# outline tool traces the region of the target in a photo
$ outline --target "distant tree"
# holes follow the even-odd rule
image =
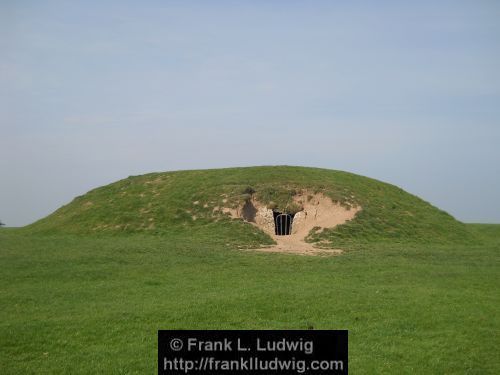
[[[5,226],[5,222],[4,224],[0,219],[0,227],[3,226]]]

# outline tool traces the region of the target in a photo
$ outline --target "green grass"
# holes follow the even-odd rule
[[[242,241],[233,237],[218,224],[175,226],[156,236],[137,234],[107,236],[30,234],[25,230],[0,229],[0,374],[89,374],[151,374],[156,372],[157,330],[173,328],[284,329],[304,329],[311,325],[318,329],[349,329],[350,371],[354,374],[499,374],[499,271],[500,225],[475,225],[466,227],[481,242],[475,245],[393,244],[358,245],[355,249],[337,257],[313,257],[279,254],[267,254],[235,249]],[[240,222],[239,233],[250,238],[260,237]],[[183,199],[190,201],[192,192],[188,191]]]
[[[314,168],[281,166],[283,167],[260,167],[154,173],[125,179],[90,191],[47,217],[29,226],[26,230],[36,233],[81,233],[85,234],[106,233],[145,233],[162,234],[189,229],[204,230],[208,227],[213,232],[221,232],[232,241],[239,241],[239,246],[252,246],[272,243],[271,239],[262,232],[255,234],[255,228],[233,220],[221,213],[214,213],[214,208],[240,205],[254,191],[258,199],[283,211],[291,209],[293,196],[297,191],[322,192],[346,207],[357,205],[363,207],[355,219],[342,226],[311,235],[308,240],[312,242],[320,241],[328,243],[334,248],[352,248],[375,243],[390,243],[450,244],[477,243],[478,239],[466,227],[451,216],[417,197],[395,186],[365,177],[345,172]]]
[[[209,328],[250,329],[350,329],[350,368],[352,373],[499,374],[499,275],[500,225],[466,225],[419,198],[389,184],[345,172],[303,167],[255,167],[158,173],[132,177],[93,190],[25,229],[0,229],[0,374],[37,373],[97,373],[135,374],[155,373],[157,329],[200,329]],[[273,242],[271,238],[252,225],[213,211],[217,207],[236,207],[253,193],[261,201],[283,211],[292,209],[293,195],[300,191],[321,192],[346,207],[358,205],[363,208],[352,221],[319,234],[309,234],[308,241],[328,241],[331,247],[347,250],[341,257],[316,257],[251,252],[246,249]]]

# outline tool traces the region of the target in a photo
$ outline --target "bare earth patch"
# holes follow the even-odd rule
[[[275,234],[275,229],[273,211],[254,199],[248,202],[242,207],[236,209],[222,208],[223,212],[230,214],[234,218],[242,218],[263,230],[275,240],[277,245],[270,247],[255,249],[257,251],[291,253],[305,255],[337,255],[343,252],[339,249],[331,249],[319,248],[309,243],[305,242],[305,237],[309,234],[312,229],[321,230],[328,228],[332,228],[353,219],[361,207],[355,207],[347,208],[337,203],[335,203],[328,197],[320,193],[316,194],[310,194],[306,191],[304,191],[294,197],[295,202],[304,209],[294,215],[291,235],[279,236]]]

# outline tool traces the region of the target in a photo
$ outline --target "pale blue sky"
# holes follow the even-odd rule
[[[315,166],[350,171],[396,184],[466,221],[500,223],[500,1],[134,1],[4,1],[0,4],[0,219],[11,226],[29,224],[90,189],[132,175],[165,170],[280,164]]]

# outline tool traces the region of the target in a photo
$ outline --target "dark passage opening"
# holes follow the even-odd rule
[[[273,212],[275,227],[275,234],[278,235],[290,235],[292,230],[292,226],[294,214],[286,214],[275,211]]]

